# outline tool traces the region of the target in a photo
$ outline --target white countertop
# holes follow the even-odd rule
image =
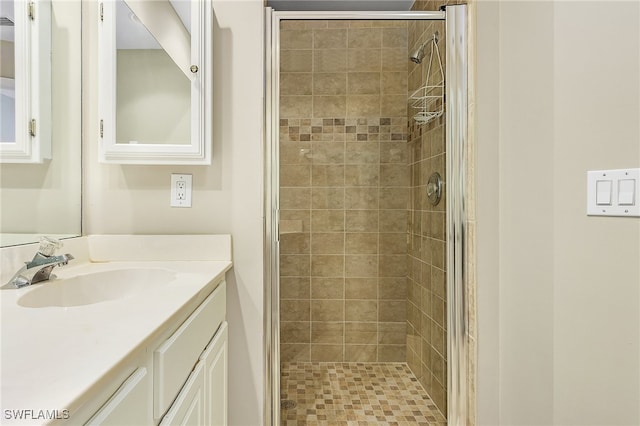
[[[230,260],[198,261],[120,261],[96,263],[87,262],[77,263],[71,262],[66,266],[53,269],[59,279],[108,270],[134,268],[158,268],[175,272],[174,280],[155,291],[147,291],[119,299],[72,307],[22,307],[17,299],[41,286],[56,285],[55,281],[40,283],[20,289],[7,288],[0,290],[1,325],[0,346],[1,365],[0,424],[43,424],[44,420],[18,421],[7,418],[7,410],[68,410],[72,413],[82,405],[86,397],[110,380],[112,372],[163,331],[167,324],[186,312],[192,311],[221,281],[232,265]]]

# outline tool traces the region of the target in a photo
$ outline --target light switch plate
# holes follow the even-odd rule
[[[624,169],[589,171],[587,174],[587,215],[598,216],[640,217],[640,168]],[[628,187],[634,188],[635,194],[628,194]],[[610,199],[610,203],[605,202]]]

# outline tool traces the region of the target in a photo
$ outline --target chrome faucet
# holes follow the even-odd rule
[[[75,258],[70,254],[58,255],[54,255],[55,251],[62,246],[61,242],[52,238],[47,237],[43,237],[40,242],[40,246],[38,251],[30,262],[25,262],[25,264],[13,277],[9,282],[18,288],[30,285],[39,282],[55,278],[51,273],[54,267],[66,265],[68,261]]]

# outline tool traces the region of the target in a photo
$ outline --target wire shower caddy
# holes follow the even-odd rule
[[[417,123],[425,124],[443,115],[444,111],[444,99],[445,81],[444,72],[440,56],[438,45],[439,32],[435,32],[429,41],[424,43],[430,43],[430,53],[429,57],[425,84],[411,94],[409,98],[409,103],[411,107],[417,111],[413,117]],[[437,63],[438,69],[436,74],[432,77],[432,67],[434,64],[434,55],[437,59]]]

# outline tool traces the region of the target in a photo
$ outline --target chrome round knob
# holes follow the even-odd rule
[[[435,171],[430,177],[427,184],[427,196],[432,205],[435,206],[440,202],[442,195],[442,186],[443,184],[441,176]]]
[[[193,65],[190,67],[190,71],[193,73],[197,73],[198,71],[198,67],[197,65]]]

